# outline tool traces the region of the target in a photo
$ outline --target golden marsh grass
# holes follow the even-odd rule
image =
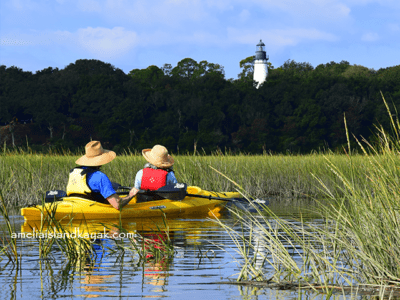
[[[174,168],[178,181],[213,191],[233,191],[237,186],[212,169],[212,167],[239,184],[249,195],[260,198],[272,195],[287,198],[320,197],[324,195],[315,177],[319,178],[329,189],[339,192],[343,186],[341,182],[330,170],[326,163],[327,158],[344,171],[350,162],[349,157],[345,155],[329,153],[324,155],[320,154],[300,155],[225,155],[220,153],[212,156],[198,156],[184,155],[174,156],[176,161]],[[45,191],[56,189],[65,190],[67,183],[69,171],[76,166],[74,162],[80,156],[55,154],[51,155],[26,153],[19,151],[3,152],[0,156],[0,184],[2,188],[4,200],[9,209],[18,208],[25,206],[31,203],[40,203]],[[104,166],[102,170],[108,175],[111,180],[126,186],[133,186],[136,172],[143,167],[145,161],[141,155],[124,154],[119,156],[112,162]],[[351,161],[354,166],[354,185],[364,188],[366,178],[364,173],[369,167],[369,162],[361,155],[353,155]],[[386,158],[377,156],[378,160]]]

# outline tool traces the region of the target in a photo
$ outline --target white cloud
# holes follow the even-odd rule
[[[222,11],[231,10],[234,8],[234,1],[230,0],[217,0],[219,1],[213,0],[206,0],[205,2],[206,6],[212,8],[216,8]]]
[[[320,20],[337,22],[340,19],[344,19],[349,17],[351,10],[349,6],[344,3],[346,1],[330,0],[304,0],[300,1],[296,0],[278,0],[280,1],[272,0],[239,0],[254,6],[258,6],[258,7],[268,11],[275,10],[290,14],[296,18],[302,19],[307,18],[313,20],[313,19]]]
[[[5,35],[0,38],[0,46],[12,46],[16,47],[27,46],[48,45],[52,43],[53,38],[53,34],[48,32],[40,32],[32,30],[27,33],[18,33],[16,32]]]
[[[78,4],[78,8],[83,11],[95,11],[101,13],[104,17],[122,20],[128,20],[133,23],[150,24],[161,23],[168,25],[185,22],[185,21],[206,22],[208,18],[216,18],[219,12],[237,9],[245,13],[244,11],[263,10],[267,12],[275,11],[283,13],[288,13],[296,18],[303,18],[335,21],[348,17],[350,13],[350,7],[340,0],[305,0],[301,1],[295,0],[218,0],[159,0],[145,1],[123,0],[79,0]]]
[[[83,1],[78,1],[77,5],[78,9],[84,12],[97,12],[99,13],[103,11],[101,4],[98,2],[100,1],[92,0],[81,0]]]
[[[264,30],[255,31],[243,30],[232,28],[228,28],[228,38],[231,43],[239,43],[253,45],[261,38],[266,45],[273,45],[274,48],[278,47],[293,46],[305,41],[313,40],[328,41],[333,42],[338,40],[338,37],[330,33],[325,32],[312,28],[310,29],[302,28],[280,29]]]
[[[202,30],[197,30],[192,32],[186,33],[186,32],[177,34],[173,32],[167,31],[158,31],[146,34],[142,34],[138,36],[138,44],[141,47],[153,47],[153,50],[162,49],[163,46],[172,46],[181,47],[182,45],[194,47],[201,49],[201,47],[205,47],[222,46],[226,45],[226,39],[222,37],[217,34],[212,33]]]
[[[38,7],[40,5],[30,0],[11,0],[10,3],[12,8],[19,11],[31,10]]]
[[[388,27],[390,30],[395,32],[400,31],[400,26],[397,24],[389,24]]]
[[[346,2],[351,5],[360,5],[375,4],[373,3],[388,7],[393,7],[391,8],[399,7],[399,2],[396,0],[343,0]]]
[[[207,18],[208,14],[206,11],[206,6],[202,1],[198,0],[186,1],[188,0],[164,0],[142,1],[120,0],[106,0],[102,1],[96,0],[90,0],[96,7],[101,6],[101,13],[105,18],[137,24],[144,24],[153,26],[156,24],[163,24],[167,26],[174,26],[183,22],[192,21],[202,22]]]
[[[128,31],[121,27],[115,27],[112,29],[97,27],[98,28],[87,27],[89,28],[79,29],[75,35],[79,44],[80,45],[89,52],[99,58],[111,58],[120,56],[136,46],[137,42],[137,34],[132,31]]]
[[[18,10],[22,10],[24,7],[23,2],[20,0],[11,0],[11,5],[14,9]]]
[[[363,34],[361,38],[362,41],[369,42],[373,42],[378,40],[379,39],[379,35],[377,33],[373,32],[369,32],[364,34]]]
[[[100,27],[94,28],[88,27],[79,29],[75,32],[64,31],[48,32],[32,32],[28,34],[18,34],[10,35],[0,39],[0,46],[44,46],[48,47],[52,46],[61,45],[67,47],[82,49],[95,57],[99,59],[106,59],[120,57],[138,45],[138,37],[136,32],[127,30],[121,27],[115,27],[111,29]]]

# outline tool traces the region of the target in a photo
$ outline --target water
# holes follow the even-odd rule
[[[217,223],[208,219],[168,219],[169,234],[175,248],[175,255],[170,261],[164,260],[157,262],[139,260],[136,255],[127,253],[124,259],[104,248],[116,249],[114,239],[101,239],[96,246],[98,256],[93,267],[69,265],[63,254],[54,247],[48,259],[44,260],[39,259],[37,241],[25,238],[20,243],[22,267],[18,270],[10,264],[6,264],[7,260],[4,256],[0,264],[0,287],[4,299],[42,299],[123,298],[141,298],[202,299],[299,299],[298,292],[239,286],[221,283],[231,280],[235,280],[240,269],[236,260],[241,260],[231,239]],[[162,219],[144,220],[131,220],[122,222],[123,228],[130,232],[146,235],[151,228],[156,228],[155,223],[160,229],[165,230]],[[285,218],[291,217],[299,213],[298,206],[279,204],[270,206]],[[15,230],[19,232],[30,232],[21,216],[14,216]],[[240,229],[232,215],[227,214],[221,219],[224,224]],[[322,295],[305,292],[300,295],[301,299],[324,299]],[[335,299],[343,298],[338,295]]]

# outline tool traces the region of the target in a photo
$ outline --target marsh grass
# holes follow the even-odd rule
[[[55,205],[46,209],[46,216],[41,220],[41,224],[33,237],[36,239],[39,259],[44,260],[49,258],[55,252],[61,252],[67,261],[72,265],[84,260],[93,260],[94,253],[92,245],[92,241],[78,236],[71,238],[71,233],[65,225],[61,224],[60,220],[55,220]],[[20,266],[22,258],[23,238],[17,235],[15,226],[11,221],[8,214],[7,208],[3,205],[0,209],[6,230],[3,230],[2,244],[2,249],[0,252],[0,259],[8,258],[8,261],[13,263],[17,268]]]
[[[319,221],[309,222],[301,218],[294,220],[280,219],[267,207],[258,210],[257,214],[232,210],[235,217],[241,224],[243,229],[239,231],[220,223],[234,242],[241,257],[238,263],[241,269],[236,280],[261,281],[266,284],[275,283],[282,284],[293,283],[302,288],[306,287],[321,290],[330,296],[335,289],[349,287],[378,288],[380,296],[399,291],[400,285],[400,126],[399,120],[391,117],[392,127],[391,136],[378,125],[376,137],[380,144],[373,145],[367,141],[354,138],[363,154],[361,165],[359,155],[351,156],[350,137],[348,131],[348,155],[344,157],[344,162],[338,163],[335,156],[324,155],[325,164],[336,179],[332,180],[336,185],[326,184],[325,178],[313,170],[313,177],[318,181],[325,200],[319,202],[316,212],[319,216]]]
[[[30,243],[30,248],[36,248],[38,251],[39,261],[55,262],[54,254],[60,253],[64,256],[65,262],[71,268],[78,270],[87,268],[94,263],[99,263],[103,257],[98,257],[98,247],[100,245],[102,249],[101,254],[107,252],[107,255],[115,255],[118,257],[117,261],[123,262],[124,258],[127,254],[137,257],[140,265],[150,261],[157,263],[161,261],[165,263],[170,262],[176,252],[169,235],[169,227],[165,217],[163,219],[163,230],[156,224],[157,229],[151,228],[142,235],[138,232],[133,239],[130,234],[121,238],[120,233],[128,233],[120,224],[103,224],[105,231],[100,233],[89,230],[90,227],[86,220],[82,220],[79,228],[86,227],[87,233],[80,235],[76,233],[76,223],[74,223],[72,218],[68,223],[54,218],[56,205],[48,207],[40,223],[39,228],[31,229],[34,234],[32,234],[36,242],[35,244]],[[0,260],[6,259],[18,267],[23,259],[23,238],[18,237],[14,238],[10,238],[15,231],[15,229],[7,215],[3,214],[6,224],[9,228],[9,236],[4,236],[2,240],[3,246],[0,252]],[[108,242],[106,247],[103,246],[104,239],[111,240],[111,247]],[[111,232],[108,237],[102,235],[107,231]],[[149,234],[152,238],[146,238]],[[93,247],[95,243],[97,247]]]
[[[213,191],[232,191],[237,187],[225,178],[221,173],[234,180],[248,193],[257,198],[272,196],[282,199],[318,198],[326,195],[321,190],[315,177],[319,178],[328,189],[339,191],[345,187],[338,177],[332,173],[326,163],[327,158],[334,164],[344,171],[346,176],[349,171],[346,167],[349,162],[347,155],[328,152],[324,155],[315,153],[307,155],[233,155],[217,152],[212,156],[192,155],[184,155],[174,156],[175,160],[174,170],[179,181]],[[14,151],[0,151],[0,186],[3,186],[3,197],[6,205],[11,213],[16,213],[18,209],[33,203],[40,204],[45,191],[52,190],[65,190],[67,184],[69,171],[76,166],[75,162],[79,155],[72,155],[68,152],[61,154],[40,154],[16,150]],[[133,186],[136,173],[142,168],[145,162],[143,157],[131,151],[119,156],[111,163],[106,165],[101,169],[114,181],[126,186]],[[368,162],[363,155],[352,155],[354,185],[363,189],[365,179],[362,170],[368,167]],[[210,167],[220,172],[213,171]]]
[[[70,230],[73,219],[72,217],[67,224],[62,224],[61,221],[55,218],[56,210],[56,201],[48,208],[46,207],[45,217],[42,219],[39,231],[43,232],[46,227],[46,233],[45,238],[37,238],[39,249],[39,256],[42,258],[47,258],[54,250],[53,245],[57,246],[55,250],[62,253],[66,259],[72,264],[86,260],[95,260],[96,253],[93,249],[93,241],[84,237],[72,235],[76,234]],[[83,224],[86,224],[86,220],[82,220]],[[45,207],[43,202],[42,207]]]

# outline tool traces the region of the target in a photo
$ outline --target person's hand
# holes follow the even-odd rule
[[[129,197],[133,197],[137,194],[139,190],[137,188],[133,187],[129,192]]]

